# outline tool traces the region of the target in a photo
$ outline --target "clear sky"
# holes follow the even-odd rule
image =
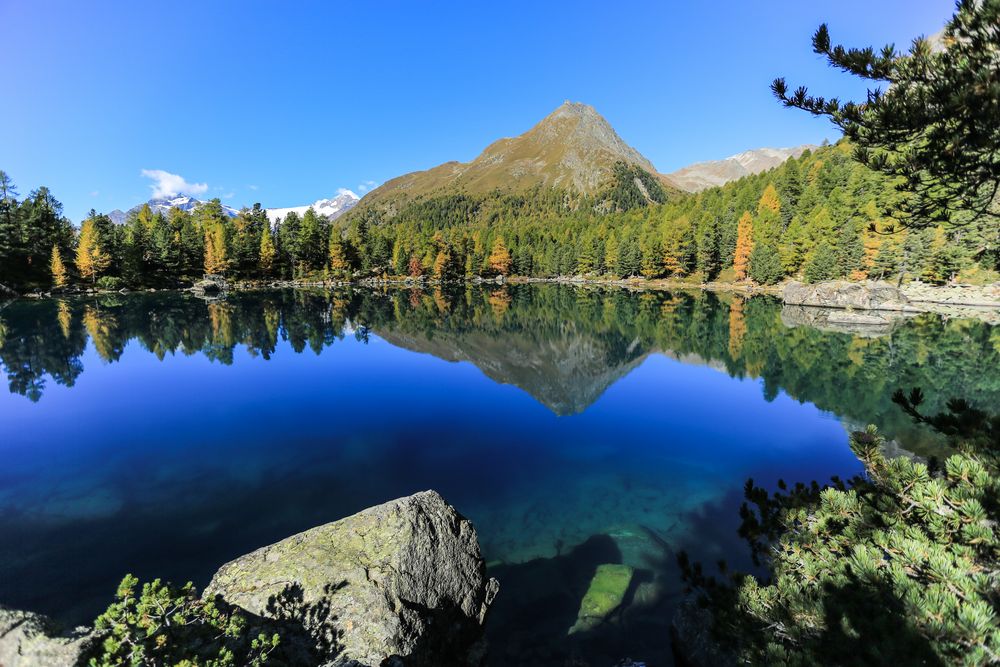
[[[47,184],[75,222],[89,210],[125,209],[150,197],[152,186],[218,198],[235,207],[258,201],[269,207],[303,205],[347,187],[359,193],[394,176],[451,160],[470,160],[495,138],[523,133],[566,99],[590,103],[636,148],[664,172],[756,147],[815,143],[838,136],[827,122],[779,106],[767,88],[774,76],[785,75],[792,86],[807,82],[820,94],[861,97],[864,87],[830,68],[810,50],[810,36],[820,22],[829,22],[834,40],[857,46],[892,41],[904,47],[915,35],[936,33],[955,8],[951,0],[812,0],[684,2],[616,0],[559,2],[401,1],[312,2],[0,0],[0,168],[10,173],[22,193]]]

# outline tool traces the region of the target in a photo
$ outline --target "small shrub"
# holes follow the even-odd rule
[[[115,600],[96,620],[95,629],[104,637],[89,660],[89,667],[147,666],[159,667],[261,667],[280,643],[280,636],[260,634],[252,638],[248,636],[246,620],[239,614],[222,610],[214,601],[199,599],[192,583],[176,588],[157,579],[140,587],[137,577],[128,574],[119,585]]]
[[[97,279],[96,284],[98,289],[109,291],[115,291],[120,290],[123,286],[123,282],[120,277],[112,276],[103,276]]]

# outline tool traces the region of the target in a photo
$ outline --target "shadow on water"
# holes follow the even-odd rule
[[[628,658],[645,661],[650,665],[670,665],[669,623],[680,592],[680,579],[673,553],[668,544],[652,531],[641,526],[632,526],[606,534],[594,535],[583,543],[553,558],[540,558],[517,564],[498,564],[490,567],[490,574],[501,580],[501,589],[487,623],[491,666],[614,665]],[[618,590],[606,613],[598,617],[583,617],[582,605],[589,592],[601,589],[599,567],[624,564],[632,568],[632,575],[626,587]]]

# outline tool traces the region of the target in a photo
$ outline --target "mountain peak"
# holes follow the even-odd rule
[[[566,101],[524,134],[495,141],[470,163],[448,162],[426,171],[410,173],[392,180],[367,195],[363,206],[381,206],[387,210],[397,210],[400,200],[459,191],[471,194],[484,194],[498,189],[510,192],[524,192],[537,187],[552,188],[583,194],[594,194],[609,182],[615,162],[637,166],[655,175],[655,168],[647,159],[622,140],[605,118],[589,105],[577,102]]]
[[[553,111],[547,118],[566,116],[592,116],[601,117],[594,107],[580,102],[573,102],[569,100],[565,100],[562,104]]]

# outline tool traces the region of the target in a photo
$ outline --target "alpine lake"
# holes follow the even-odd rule
[[[1000,326],[927,314],[861,333],[818,324],[809,312],[764,296],[509,284],[447,288],[238,291],[213,301],[177,291],[12,301],[0,305],[0,368],[8,387],[0,396],[0,604],[47,613],[68,624],[89,622],[106,607],[123,574],[204,585],[223,562],[303,530],[423,489],[435,489],[475,524],[490,572],[502,586],[487,623],[491,665],[613,665],[627,656],[654,666],[672,664],[669,621],[684,593],[676,555],[755,573],[748,549],[737,533],[744,485],[848,478],[862,471],[848,444],[848,432],[876,423],[897,455],[929,457],[942,454],[941,441],[912,422],[890,399],[896,389],[922,388],[929,413],[958,396],[984,407],[1000,405]],[[634,573],[622,604],[596,628],[571,633],[581,602],[600,565],[630,565]]]

